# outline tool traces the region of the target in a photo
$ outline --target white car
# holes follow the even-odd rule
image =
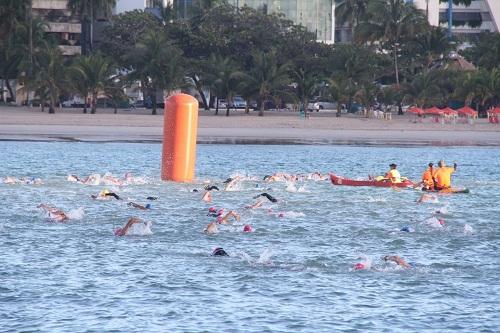
[[[316,101],[318,102],[310,103],[309,102],[308,109],[308,110],[315,111],[319,112],[321,110],[336,110],[337,108],[337,104],[336,102],[322,101]]]

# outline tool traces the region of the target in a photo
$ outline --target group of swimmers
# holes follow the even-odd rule
[[[19,178],[8,176],[4,178],[0,178],[0,183],[11,185],[21,184],[22,185],[41,185],[44,183],[43,182],[41,178],[31,177],[21,177]]]

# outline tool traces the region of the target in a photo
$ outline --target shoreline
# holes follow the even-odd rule
[[[282,111],[268,111],[264,117],[258,117],[254,114],[248,115],[241,111],[236,111],[229,117],[200,111],[197,143],[202,144],[242,144],[265,145],[336,145],[410,147],[433,146],[437,147],[458,146],[500,147],[500,126],[488,123],[486,119],[479,119],[474,125],[462,124],[442,124],[431,122],[428,118],[418,122],[409,116],[394,116],[390,121],[360,117],[355,115],[344,115],[338,119],[331,111],[312,113],[309,119],[300,118],[297,113]],[[141,143],[158,143],[162,141],[163,115],[152,116],[144,111],[122,111],[118,114],[106,112],[90,115],[74,109],[64,110],[52,115],[34,109],[15,107],[0,107],[0,141],[55,142],[81,142],[104,143],[120,142]]]

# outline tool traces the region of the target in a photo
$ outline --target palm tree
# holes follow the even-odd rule
[[[74,89],[84,97],[89,93],[91,97],[91,113],[94,114],[97,108],[97,100],[99,92],[103,93],[110,78],[115,72],[115,70],[111,63],[100,54],[94,54],[87,56],[81,56],[76,59],[70,70],[70,75],[74,84]]]
[[[135,47],[126,57],[132,69],[127,78],[132,81],[141,81],[152,102],[152,114],[156,116],[157,104],[157,90],[166,90],[168,94],[177,89],[185,87],[187,83],[182,55],[182,51],[178,48],[170,43],[165,32],[157,29],[153,29],[146,32],[144,38],[135,45]]]
[[[66,68],[63,62],[62,52],[56,47],[49,47],[41,51],[42,55],[40,59],[39,67],[37,69],[37,80],[40,84],[45,86],[48,91],[49,97],[49,113],[56,113],[54,108],[58,100],[59,95],[66,85],[65,78],[65,72]]]
[[[213,53],[210,57],[209,62],[210,66],[206,75],[206,82],[209,82],[213,92],[215,93],[217,97],[224,97],[226,101],[226,116],[229,116],[230,108],[232,104],[234,96],[235,96],[238,90],[239,80],[243,77],[243,73],[241,72],[237,62],[229,57],[218,56]]]
[[[291,82],[288,73],[290,66],[288,63],[283,64],[279,64],[276,53],[275,51],[267,52],[259,51],[254,53],[252,58],[253,60],[252,66],[250,69],[244,76],[241,89],[254,91],[260,107],[258,116],[264,116],[265,101],[275,96],[286,95],[285,87]]]
[[[435,72],[429,71],[424,71],[424,72],[416,76],[411,82],[406,84],[403,86],[404,100],[417,106],[421,108],[426,107],[432,104],[435,104],[439,102],[440,93],[440,89],[439,85],[437,81],[438,77]]]
[[[465,102],[469,105],[471,101],[475,101],[480,105],[480,110],[485,111],[489,105],[490,106],[497,104],[500,99],[500,66],[490,71],[481,69],[479,71],[467,73],[463,83],[457,87],[456,95],[461,96],[465,96]]]
[[[335,0],[335,13],[341,23],[349,22],[351,29],[353,37],[354,37],[355,28],[364,17],[365,16],[369,0]]]
[[[428,28],[428,24],[423,12],[419,10],[411,3],[407,3],[403,0],[371,0],[368,5],[367,12],[367,20],[360,23],[356,30],[357,35],[361,41],[368,41],[372,42],[377,41],[382,43],[382,47],[385,45],[391,49],[393,58],[396,86],[399,87],[400,82],[399,77],[398,60],[400,44],[405,41],[409,37]]]
[[[317,69],[310,66],[305,65],[303,66],[298,66],[291,71],[291,78],[294,82],[296,94],[302,105],[301,109],[307,112],[309,101],[315,97],[320,89],[320,85],[323,81],[323,77],[322,77]]]
[[[68,0],[68,7],[73,13],[77,13],[80,17],[82,24],[82,50],[84,54],[85,54],[92,50],[93,40],[93,28],[96,17],[98,13],[109,13],[112,7],[116,4],[116,0]],[[86,27],[90,27],[89,31]]]

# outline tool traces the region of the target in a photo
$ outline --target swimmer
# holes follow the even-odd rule
[[[6,184],[13,185],[17,183],[18,181],[17,179],[13,177],[8,176],[3,179],[3,183]]]
[[[69,218],[66,214],[65,212],[60,209],[44,204],[40,204],[36,207],[42,209],[46,212],[47,212],[49,218],[57,222],[64,222],[68,220],[69,220]]]
[[[220,224],[230,224],[229,219],[232,218],[234,218],[238,223],[240,220],[240,215],[233,211],[230,211],[223,217],[218,218],[217,222]]]
[[[203,232],[206,234],[214,234],[218,233],[218,228],[216,222],[210,222],[206,227]]]
[[[68,175],[67,177],[67,181],[74,182],[80,182],[80,178],[76,175]]]
[[[252,225],[244,225],[243,232],[253,232],[253,230],[251,226]]]
[[[107,189],[103,189],[96,197],[96,195],[92,195],[90,196],[94,199],[106,200],[111,197],[112,197],[118,200],[122,200],[121,199],[116,193],[108,191]]]
[[[420,195],[422,196],[417,200],[417,203],[433,202],[437,202],[437,197],[433,195],[424,193],[424,194]]]
[[[158,200],[158,197],[150,196],[149,196],[145,199],[153,201],[155,200]]]
[[[133,225],[137,223],[144,223],[139,218],[133,217],[129,219],[127,223],[123,228],[119,228],[115,230],[115,236],[123,236],[127,235],[127,233],[132,226]]]
[[[272,196],[267,193],[262,193],[258,195],[253,198],[256,199],[260,197],[261,196],[266,198],[270,201],[274,203],[278,202],[278,200]]]
[[[218,247],[213,250],[211,255],[214,256],[230,256],[227,253],[223,248]]]
[[[205,192],[205,193],[202,198],[202,201],[209,203],[213,202],[212,201],[212,196],[210,191],[209,191]]]
[[[406,268],[406,269],[411,268],[412,268],[412,265],[411,265],[405,261],[405,260],[398,256],[384,256],[383,259],[385,262],[390,261],[394,262],[395,263],[399,266]]]
[[[151,205],[150,204],[146,204],[145,206],[132,202],[128,202],[127,205],[141,210],[147,210],[151,209]]]
[[[231,179],[228,183],[227,182],[224,190],[226,191],[230,191],[235,189],[237,183],[240,181],[240,177],[238,176],[234,178],[228,178]]]
[[[210,185],[207,185],[203,188],[207,191],[210,191],[215,190],[219,191],[219,188],[217,186],[213,185],[209,186]]]

